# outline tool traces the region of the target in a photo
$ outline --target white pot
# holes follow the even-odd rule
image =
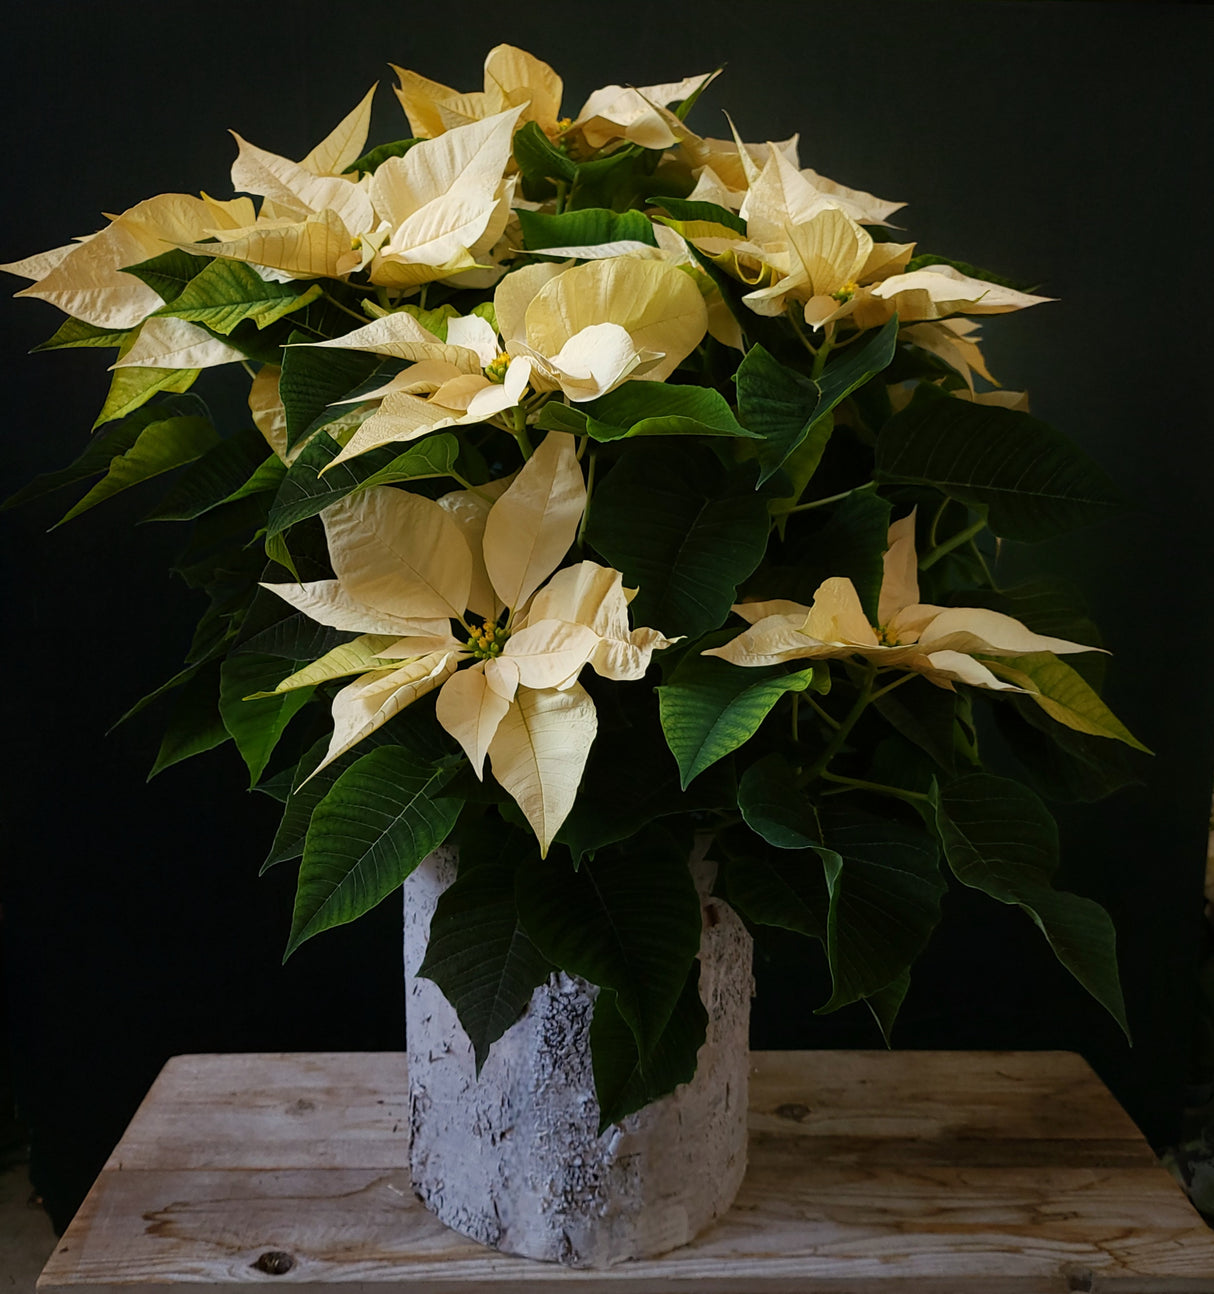
[[[694,866],[703,900],[700,989],[710,1019],[693,1081],[600,1134],[588,1039],[596,987],[560,972],[535,991],[523,1016],[494,1044],[478,1078],[475,1072],[473,1046],[435,983],[415,975],[426,951],[430,921],[440,894],[455,878],[458,853],[448,846],[427,858],[405,884],[405,961],[413,1190],[427,1207],[452,1229],[501,1251],[573,1266],[604,1267],[630,1258],[653,1256],[685,1244],[730,1207],[746,1169],[749,1005],[753,986],[751,939],[737,916],[722,901],[707,896],[712,864]]]

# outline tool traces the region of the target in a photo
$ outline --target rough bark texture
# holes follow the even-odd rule
[[[524,1015],[495,1043],[478,1079],[471,1044],[436,984],[417,976],[437,898],[455,877],[457,853],[445,847],[425,861],[405,884],[405,959],[413,1187],[420,1200],[447,1225],[498,1250],[573,1266],[604,1267],[634,1257],[654,1256],[686,1243],[728,1209],[742,1181],[746,1163],[749,1002],[752,995],[751,940],[738,917],[720,901],[706,896],[711,866],[697,866],[704,902],[700,989],[710,1017],[694,1080],[600,1135],[588,1039],[596,988],[561,972],[536,991]]]

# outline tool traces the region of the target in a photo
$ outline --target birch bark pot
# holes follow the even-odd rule
[[[458,854],[446,847],[427,858],[405,884],[405,967],[413,1190],[426,1207],[453,1229],[500,1251],[580,1267],[605,1267],[631,1258],[656,1256],[688,1242],[731,1206],[746,1169],[749,1006],[753,984],[751,939],[738,917],[722,901],[708,896],[713,864],[692,862],[703,904],[700,991],[710,1019],[693,1080],[599,1135],[588,1032],[597,988],[560,972],[535,991],[522,1017],[494,1044],[478,1078],[471,1043],[436,984],[415,974],[425,953],[431,917],[440,894],[455,878]]]

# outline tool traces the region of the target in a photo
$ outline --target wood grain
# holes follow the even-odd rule
[[[756,1053],[751,1084],[751,1164],[735,1208],[701,1240],[662,1258],[589,1273],[494,1254],[442,1227],[412,1196],[408,1172],[404,1058],[398,1054],[186,1056],[167,1064],[43,1273],[40,1294],[129,1294],[187,1284],[246,1294],[251,1283],[280,1282],[296,1291],[380,1294],[484,1294],[564,1287],[629,1294],[712,1291],[733,1294],[1060,1294],[1084,1290],[1121,1294],[1214,1294],[1214,1239],[1113,1098],[1079,1057],[1064,1053]]]

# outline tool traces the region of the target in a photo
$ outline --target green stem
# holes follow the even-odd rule
[[[928,543],[929,550],[935,547],[939,541],[937,537],[939,525],[951,500],[946,496],[936,510],[929,530]]]
[[[907,672],[900,677],[895,681],[873,692],[870,697],[870,701],[875,700],[902,686],[911,681],[919,675],[913,672]]]
[[[511,419],[513,424],[511,432],[518,444],[524,460],[528,460],[534,451],[527,432],[526,411],[520,406],[515,406],[511,411]]]
[[[828,496],[805,503],[785,507],[773,506],[771,510],[773,515],[789,515],[806,511],[846,499],[854,494],[876,489],[874,482],[866,482],[865,484]]]
[[[822,374],[828,357],[834,346],[834,324],[826,324],[825,337],[816,354],[810,376],[816,381]]]
[[[785,311],[795,334],[810,355],[816,359],[817,349],[811,342],[803,327],[803,323],[797,312],[795,301],[791,308]]]
[[[854,703],[850,711],[838,725],[828,744],[819,757],[798,779],[798,785],[803,786],[824,774],[830,762],[843,746],[848,736],[871,700],[873,681],[876,675],[876,667],[870,664],[865,672]]]
[[[589,455],[586,489],[586,500],[576,536],[576,544],[580,553],[584,547],[584,537],[590,510],[590,506],[594,488],[597,454],[592,450]]]
[[[866,790],[900,799],[910,803],[931,803],[931,798],[927,794],[915,792],[887,785],[849,777],[823,770],[821,774],[824,780],[839,784],[846,789]]]
[[[813,697],[806,695],[805,699],[811,707],[832,729],[836,729],[840,726],[839,721],[829,714]]]
[[[990,587],[994,590],[998,591],[998,586],[988,564],[977,543],[974,539],[969,540],[970,546],[982,569],[985,577]]]
[[[368,321],[366,316],[349,308],[335,298],[328,292],[322,290],[321,295],[327,302],[355,319],[361,324],[365,325]]]
[[[800,695],[793,692],[792,699],[791,726],[791,735],[793,743],[799,743],[799,707]]]
[[[919,570],[927,570],[947,554],[967,543],[985,529],[987,524],[985,515],[971,525],[935,547],[921,558],[918,563]]]
[[[430,282],[428,281],[421,285],[419,296],[419,308],[425,310],[428,297],[428,293]]]
[[[490,502],[490,496],[481,489],[475,486],[458,473],[451,469],[448,474],[463,488],[474,494]]]
[[[556,185],[557,191],[556,198],[555,213],[559,215],[564,213],[566,200],[568,192],[568,186],[565,181],[557,180]]]

